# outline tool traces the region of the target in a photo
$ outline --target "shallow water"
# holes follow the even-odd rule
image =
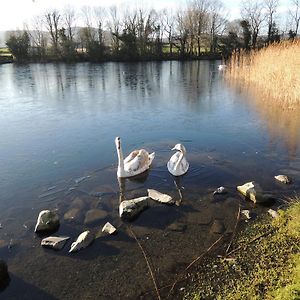
[[[218,62],[174,62],[82,64],[68,65],[62,64],[0,65],[0,139],[1,143],[0,152],[0,257],[7,261],[11,276],[11,283],[0,295],[4,299],[115,299],[150,298],[154,295],[152,282],[143,256],[127,226],[131,226],[150,259],[159,287],[172,284],[178,274],[196,257],[209,247],[220,235],[212,233],[210,229],[215,219],[222,220],[229,234],[233,229],[239,205],[262,214],[266,209],[244,200],[235,191],[236,186],[251,180],[259,182],[263,189],[280,199],[299,191],[300,181],[300,133],[299,111],[282,112],[262,103],[252,95],[228,85],[218,71]],[[116,155],[114,137],[121,136],[124,153],[140,146],[157,153],[151,170],[141,178],[119,182],[116,177]],[[173,195],[178,205],[171,206],[153,205],[130,224],[122,222],[117,215],[120,197],[120,185],[126,199],[145,195],[148,187]],[[32,232],[38,213],[43,209],[58,209],[61,219],[61,226],[56,234],[70,236],[71,240],[61,252],[40,248],[40,238]],[[110,237],[100,237],[88,248],[72,255],[68,254],[70,242],[87,227],[96,234],[108,220],[118,228],[118,234]],[[172,154],[170,150],[178,141],[185,145],[190,168],[187,174],[175,182],[167,170],[166,163]],[[85,212],[95,208],[107,212],[107,217],[90,225],[84,225]],[[64,221],[64,215],[79,197],[84,204],[74,222]],[[286,186],[276,183],[273,176],[281,173],[288,174],[294,179],[293,185]],[[226,186],[229,193],[223,196],[213,196],[212,192],[221,185]],[[178,225],[180,231],[171,230]]]

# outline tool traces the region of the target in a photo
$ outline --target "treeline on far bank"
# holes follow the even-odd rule
[[[194,0],[189,2],[184,9],[179,9],[175,12],[166,10],[142,9],[121,9],[114,6],[109,8],[97,7],[83,7],[80,13],[70,6],[63,11],[53,10],[45,12],[44,15],[38,16],[21,31],[14,31],[7,34],[6,44],[17,62],[36,61],[40,62],[53,61],[93,61],[98,62],[111,60],[122,61],[153,60],[177,59],[228,58],[232,52],[242,48],[247,50],[260,48],[270,43],[279,41],[283,38],[293,39],[297,36],[298,26],[285,32],[280,30],[275,22],[276,12],[278,1],[272,0],[266,0],[259,5],[253,0],[244,3],[241,11],[242,19],[229,22],[226,18],[226,12],[223,4],[218,0],[212,2],[208,0]],[[268,28],[263,37],[262,28]]]

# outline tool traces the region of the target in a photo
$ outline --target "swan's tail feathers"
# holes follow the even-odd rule
[[[154,152],[150,154],[149,155],[149,165],[151,165],[153,160],[155,157],[155,152]]]

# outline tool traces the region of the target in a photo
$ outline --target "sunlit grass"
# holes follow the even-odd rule
[[[272,220],[268,214],[261,220],[249,225],[239,236],[235,242],[235,247],[240,247],[239,251],[235,252],[232,256],[235,260],[233,263],[215,259],[208,263],[202,272],[197,275],[196,283],[193,289],[186,294],[185,299],[229,299],[233,300],[248,299],[270,299],[285,300],[300,299],[300,197],[291,200],[290,206],[285,210],[279,210],[279,217]],[[252,244],[252,242],[257,236],[263,236]]]
[[[271,45],[265,48],[258,50],[254,50],[249,53],[243,51],[234,53],[230,61],[226,74],[228,78],[244,83],[260,90],[265,96],[278,103],[292,105],[290,104],[300,103],[300,39],[292,42],[287,41]]]

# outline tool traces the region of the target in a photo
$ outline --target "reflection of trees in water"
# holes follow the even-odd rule
[[[260,116],[262,120],[266,122],[271,138],[275,139],[279,137],[283,140],[287,147],[291,158],[295,158],[297,154],[298,148],[300,144],[300,106],[286,107],[281,104],[277,104],[276,101],[271,99],[267,96],[261,93],[259,90],[251,89],[248,87],[239,86],[237,87],[243,91],[247,91],[251,97],[250,98],[249,104],[254,107],[257,112]]]

